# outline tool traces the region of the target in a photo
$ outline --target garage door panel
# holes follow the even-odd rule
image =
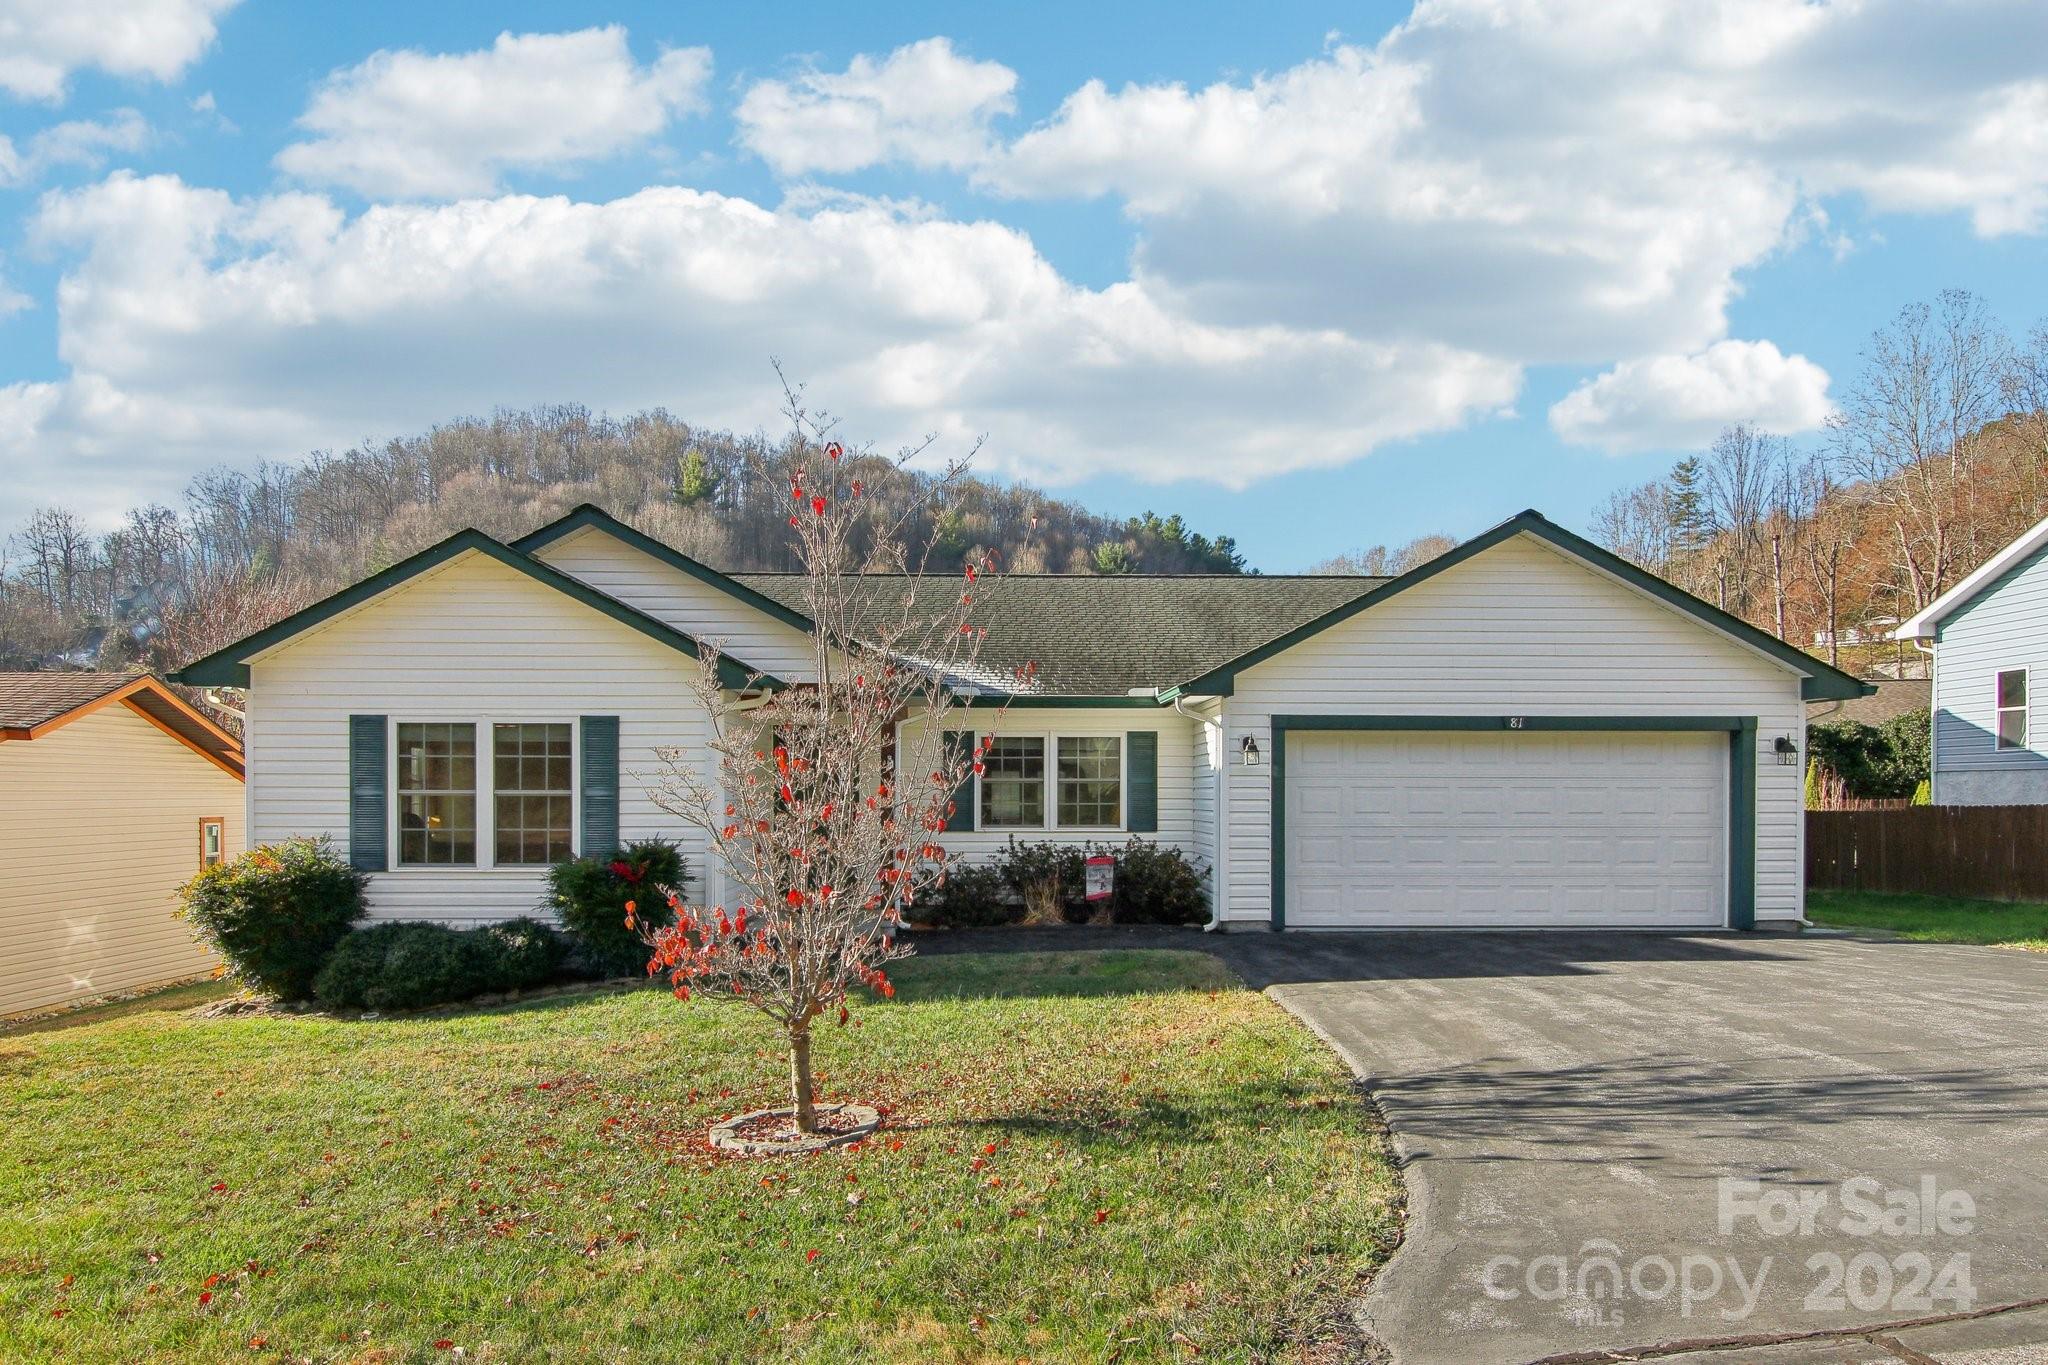
[[[1703,927],[1725,923],[1726,740],[1718,734],[1495,732],[1297,732],[1288,739],[1287,818],[1288,922],[1305,926],[1549,925]]]

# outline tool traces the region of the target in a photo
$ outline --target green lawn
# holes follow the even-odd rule
[[[701,1140],[709,1120],[780,1098],[781,1059],[750,1015],[653,991],[566,997],[474,1014],[363,1022],[310,1017],[193,1018],[191,998],[0,1039],[0,1359],[450,1360],[624,1359],[779,1360],[1246,1360],[1323,1358],[1343,1332],[1342,1300],[1385,1258],[1398,1234],[1399,1184],[1344,1068],[1305,1029],[1200,953],[1121,952],[940,957],[903,963],[895,1002],[867,1005],[819,1043],[824,1090],[889,1105],[890,1126],[861,1148],[777,1163],[712,1157]]]
[[[2048,952],[2048,905],[1913,895],[1828,891],[1808,891],[1807,915],[1823,925],[1886,930],[1917,941],[1996,945]]]

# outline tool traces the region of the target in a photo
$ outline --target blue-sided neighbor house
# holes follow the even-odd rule
[[[2048,695],[2040,691],[2048,686],[2048,520],[2043,520],[1900,626],[1896,635],[1932,652],[1932,801],[1939,805],[2048,804]]]
[[[1865,685],[1527,511],[1397,579],[1324,576],[1013,576],[991,600],[984,664],[1000,680],[1028,660],[1038,671],[999,719],[983,689],[947,725],[991,731],[995,746],[944,841],[957,856],[988,859],[1012,838],[1077,843],[1146,839],[1183,848],[1209,870],[1213,918],[1224,928],[1733,927],[1797,922],[1802,914],[1804,703],[1864,695]],[[248,822],[254,840],[327,834],[369,875],[373,915],[464,922],[534,912],[550,861],[655,834],[683,840],[693,895],[724,898],[723,873],[648,794],[665,754],[708,763],[707,720],[691,687],[703,642],[717,642],[728,689],[803,683],[815,665],[802,578],[717,571],[589,506],[510,544],[468,530],[182,670],[186,683],[245,688]],[[872,580],[879,611],[909,592],[958,593],[951,577]]]

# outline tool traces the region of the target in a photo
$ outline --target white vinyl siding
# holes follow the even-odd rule
[[[704,755],[708,723],[690,685],[696,661],[492,559],[470,554],[288,642],[252,663],[247,732],[251,828],[259,843],[301,834],[331,836],[344,851],[348,841],[348,717],[382,713],[393,721],[480,723],[480,780],[487,781],[491,720],[557,720],[583,715],[618,715],[620,722],[620,837],[625,841],[657,835],[682,841],[696,893],[703,888],[701,839],[655,805],[648,790],[663,774],[657,750],[665,745]],[[541,912],[546,868],[398,868],[392,844],[393,871],[373,875],[368,895],[372,918],[479,922]]]
[[[539,549],[534,557],[706,643],[715,643],[739,661],[787,680],[809,679],[815,671],[812,636],[595,527],[587,527]]]
[[[1757,920],[1795,920],[1802,914],[1802,772],[1777,762],[1772,748],[1778,735],[1792,736],[1804,753],[1804,709],[1796,674],[1713,631],[1695,619],[1534,539],[1511,538],[1241,673],[1226,706],[1229,787],[1226,828],[1229,856],[1227,920],[1267,923],[1271,912],[1271,729],[1273,714],[1682,715],[1755,716],[1757,749]],[[1260,767],[1245,767],[1236,756],[1246,734],[1253,735],[1268,758]]]
[[[1933,799],[1936,804],[2048,804],[2048,746],[2038,690],[2048,678],[2048,548],[2019,561],[1938,626],[1933,687]],[[2025,740],[2017,746],[2000,744],[1999,674],[2024,670],[2028,686]]]
[[[221,818],[223,855],[231,860],[243,850],[242,782],[118,702],[28,741],[0,742],[0,940],[0,1014],[50,1006],[206,974],[216,962],[183,921],[174,918],[176,889],[200,869],[202,819]]]

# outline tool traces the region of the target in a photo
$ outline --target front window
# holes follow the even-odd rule
[[[499,865],[547,865],[571,857],[572,797],[572,757],[570,724],[494,724],[493,729],[495,862]]]
[[[1061,828],[1117,828],[1121,823],[1121,738],[1114,736],[1061,737],[1058,742],[1058,774],[1057,819]]]
[[[1039,828],[1045,824],[1045,738],[1034,736],[997,736],[983,759],[984,771],[980,779],[981,827],[986,828]]]
[[[1996,681],[1996,747],[2001,750],[2025,748],[2028,736],[2027,713],[2027,669],[1999,671]]]
[[[476,861],[476,726],[466,723],[401,723],[397,728],[397,800],[399,827],[399,864],[408,866],[474,865]]]

